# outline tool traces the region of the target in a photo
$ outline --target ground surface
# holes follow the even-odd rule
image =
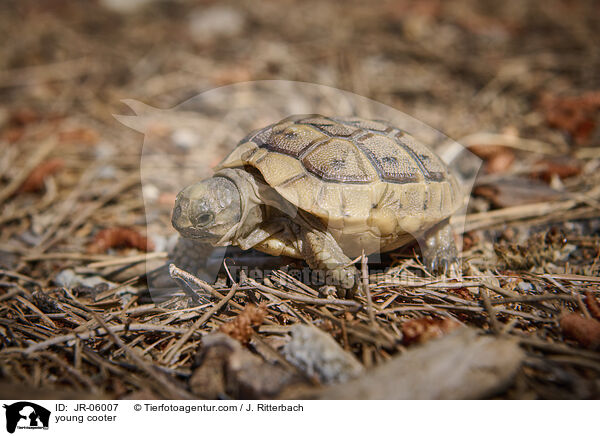
[[[6,1],[0,17],[0,129],[0,382],[6,395],[125,398],[138,397],[275,397],[288,381],[313,386],[319,381],[286,361],[281,349],[289,340],[289,326],[300,322],[317,324],[367,368],[376,366],[462,324],[516,339],[526,354],[521,368],[499,394],[503,398],[597,398],[600,394],[600,311],[598,307],[600,238],[600,39],[600,11],[596,2],[389,1],[366,5],[359,2],[288,1],[239,2],[152,1],[136,10],[123,10],[124,1],[71,2]],[[151,116],[141,129],[153,134],[144,136],[113,119],[112,113],[131,115],[121,99],[133,99],[167,110],[206,90],[233,83],[266,79],[281,79],[327,85],[371,98],[408,114],[466,145],[485,162],[469,206],[464,232],[462,281],[424,277],[418,251],[410,248],[383,260],[385,271],[371,271],[368,290],[353,303],[319,300],[316,291],[277,272],[263,283],[246,281],[233,291],[224,280],[204,292],[212,295],[201,305],[182,288],[172,295],[148,295],[144,250],[152,262],[162,263],[173,238],[168,216],[181,180],[204,176],[248,130],[291,108],[340,111],[338,94],[285,90],[297,99],[292,102],[271,92],[253,118],[245,116],[258,104],[241,92],[206,109],[188,105],[174,123],[166,116]],[[221,330],[246,343],[245,350],[282,371],[278,384],[248,388],[244,376],[225,371],[230,352],[209,353],[202,335]],[[180,176],[142,185],[145,161],[154,169],[162,165],[143,150],[170,150],[166,174],[181,166]],[[215,370],[216,387],[201,383],[208,367]],[[187,157],[190,147],[201,154],[200,169]],[[253,312],[238,316],[249,303],[264,304]],[[234,105],[243,109],[226,117],[220,112]],[[205,131],[211,131],[211,142],[203,143]]]

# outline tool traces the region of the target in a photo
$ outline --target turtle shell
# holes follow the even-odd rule
[[[462,204],[462,195],[457,181],[442,161],[426,146],[402,130],[383,121],[344,117],[327,117],[319,115],[300,115],[287,118],[248,135],[217,168],[253,167],[257,169],[268,184],[293,205],[322,219],[330,226],[346,234],[355,234],[369,230],[378,235],[399,233],[399,227],[407,233],[422,230],[448,217]]]

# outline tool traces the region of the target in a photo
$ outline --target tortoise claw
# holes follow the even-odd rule
[[[443,275],[458,276],[459,266],[458,256],[453,234],[448,221],[445,221],[425,234],[424,240],[420,241],[425,265],[430,272],[435,275]]]
[[[449,253],[445,251],[436,251],[433,253],[427,253],[424,255],[425,259],[425,265],[430,272],[435,275],[445,275],[453,277],[457,276],[459,266],[459,262],[455,252],[453,253]]]
[[[321,287],[320,290],[321,294],[326,295],[330,295],[334,294],[341,298],[352,299],[356,294],[360,281],[358,270],[353,266],[348,267],[341,267],[327,271],[326,276],[326,285]]]

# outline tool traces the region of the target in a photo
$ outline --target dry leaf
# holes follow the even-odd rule
[[[33,169],[19,189],[20,192],[39,192],[44,186],[44,182],[47,177],[61,170],[64,166],[64,161],[59,158],[53,158],[41,163]]]
[[[10,115],[9,120],[9,124],[13,126],[24,126],[28,124],[36,122],[40,120],[40,116],[37,112],[30,108],[21,108],[13,111]]]
[[[469,150],[477,156],[484,160],[488,160],[499,154],[511,150],[502,145],[484,144],[473,144],[468,147]]]
[[[87,248],[88,253],[96,254],[103,253],[110,248],[132,247],[142,251],[152,251],[154,248],[152,242],[135,230],[121,227],[116,227],[112,228],[104,229],[97,233],[93,241]]]
[[[515,159],[515,155],[512,149],[501,145],[480,145],[473,145],[469,146],[469,150],[486,162],[484,168],[487,173],[494,174],[506,172],[513,163]]]
[[[541,179],[548,183],[549,183],[554,175],[562,179],[572,177],[580,174],[582,169],[580,163],[575,160],[569,160],[563,157],[559,159],[542,159],[536,163],[531,174],[531,177]]]
[[[82,143],[90,145],[96,144],[99,140],[99,135],[97,131],[93,129],[89,128],[85,128],[76,128],[71,130],[63,131],[59,133],[59,140],[62,142],[71,142]]]
[[[479,238],[475,232],[468,232],[463,235],[463,250],[466,251],[470,250],[474,246],[479,242]]]
[[[585,295],[586,295],[586,297],[585,302],[590,313],[593,317],[599,320],[600,320],[600,306],[595,296],[591,291],[587,291]]]
[[[590,318],[586,318],[582,315],[573,313],[569,313],[561,316],[559,322],[564,335],[575,340],[580,344],[587,348],[594,349],[600,348],[600,321]]]
[[[261,325],[266,315],[266,305],[262,304],[258,306],[252,305],[246,306],[244,310],[231,321],[221,326],[220,331],[239,341],[240,343],[245,344],[249,342],[253,332],[253,328]]]
[[[403,342],[406,345],[417,343],[423,343],[435,338],[438,338],[460,326],[458,322],[449,318],[437,319],[427,318],[427,317],[407,321],[402,324]]]
[[[515,159],[515,155],[512,151],[507,149],[495,155],[486,162],[485,168],[488,174],[493,174],[504,173],[511,167]]]
[[[456,295],[461,298],[466,300],[473,301],[474,299],[473,295],[467,288],[461,287],[463,288],[452,289],[448,289],[448,292],[452,294]]]
[[[8,127],[2,134],[2,139],[7,142],[12,144],[20,140],[23,136],[26,130],[22,127]]]
[[[548,125],[568,132],[573,138],[576,144],[581,145],[585,144],[591,137],[597,125],[597,118],[600,107],[600,91],[591,91],[575,97],[561,97],[549,95],[543,95],[540,101],[540,106]]]

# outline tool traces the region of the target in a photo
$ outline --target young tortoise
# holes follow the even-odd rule
[[[275,256],[283,255],[306,260],[311,269],[326,270],[327,278],[338,284],[340,296],[350,297],[358,286],[358,272],[350,260],[362,254],[396,249],[416,237],[420,239],[426,264],[431,271],[444,270],[457,261],[456,249],[448,219],[462,203],[463,195],[456,179],[442,162],[431,150],[403,131],[384,122],[357,118],[336,118],[317,115],[291,116],[247,136],[217,168],[213,177],[186,187],[177,196],[172,218],[173,225],[183,237],[217,246],[236,245],[244,249],[254,248]]]

